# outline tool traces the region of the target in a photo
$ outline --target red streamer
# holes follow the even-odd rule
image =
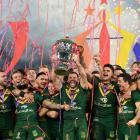
[[[3,34],[3,35],[0,41],[0,49],[2,49],[2,45],[4,41],[5,35],[6,37],[7,29]]]
[[[101,4],[108,4],[108,1],[106,0],[101,0]]]
[[[8,41],[4,47],[1,53],[0,54],[0,59],[1,59],[4,53],[7,48],[10,41]]]
[[[77,0],[75,0],[75,4],[73,9],[71,22],[70,27],[74,25],[75,25],[77,17],[77,13],[79,10],[79,1]]]
[[[3,63],[4,71],[7,67],[8,62],[9,64],[9,59],[11,55],[11,54],[13,51],[13,49],[14,45],[12,43],[10,50],[9,49],[8,54],[5,60],[4,61],[4,65]]]
[[[15,45],[15,49],[14,54],[9,67],[7,68],[6,73],[9,73],[14,67],[18,62],[20,59],[23,53],[25,48],[26,48],[28,39],[29,26],[28,22],[24,21],[19,21],[21,22],[9,22],[10,25],[13,33],[13,37]]]
[[[101,30],[99,43],[100,45],[101,60],[101,63],[102,65],[110,63],[110,36],[105,22],[106,14],[104,9],[103,14],[103,25]]]

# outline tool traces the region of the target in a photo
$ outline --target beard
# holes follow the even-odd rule
[[[18,89],[23,90],[28,88],[28,84],[18,84],[17,87]]]
[[[72,88],[76,88],[78,86],[78,82],[73,80],[72,79],[69,83],[69,86]]]

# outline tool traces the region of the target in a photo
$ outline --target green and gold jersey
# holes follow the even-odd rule
[[[83,117],[84,119],[86,112],[87,100],[87,96],[89,92],[88,90],[84,89],[80,86],[77,87],[79,88],[76,88],[73,94],[74,95],[72,95],[68,86],[64,84],[61,90],[62,98],[62,104],[64,104],[65,103],[70,105],[71,107],[72,108],[68,111],[64,111],[63,114],[63,118],[66,119],[74,119],[78,117],[82,118]]]
[[[138,91],[132,91],[131,96],[130,98],[126,99],[120,97],[120,107],[118,115],[118,120],[125,123],[134,118],[136,114],[135,111],[136,111],[136,107],[135,103],[138,102],[140,102],[140,91],[136,90]]]
[[[5,93],[0,93],[0,129],[11,129],[13,126],[13,117],[15,108],[14,103],[14,97],[12,95],[10,90],[8,89],[7,89],[3,91]]]
[[[43,100],[47,99],[48,93],[48,88],[47,89],[46,87],[42,93],[39,91],[36,92],[43,98]],[[46,120],[46,116],[41,116],[43,117],[38,116],[38,121],[44,123]],[[38,110],[40,108],[39,104],[38,106]]]
[[[94,100],[93,111],[94,117],[101,118],[110,117],[108,118],[112,117],[111,118],[113,117],[114,119],[116,110],[117,105],[117,101],[116,92],[118,91],[118,87],[116,83],[114,82],[103,83],[100,79],[96,78],[95,77],[94,86]]]
[[[27,121],[29,122],[36,121],[37,117],[37,112],[38,104],[42,104],[43,99],[43,95],[42,97],[39,93],[34,93],[34,102],[32,103],[27,103],[25,99],[24,101],[24,98],[21,97],[17,99],[15,98],[16,109],[16,113],[17,121]]]
[[[59,126],[59,116],[56,118],[51,118],[46,116],[47,122],[48,125],[53,127],[54,126]],[[57,94],[53,96],[52,96],[49,94],[47,94],[46,99],[49,100],[54,103],[59,104],[60,104],[60,97],[59,93]],[[49,111],[55,111],[59,113],[60,113],[58,109],[49,109]]]
[[[52,102],[57,103],[55,104],[60,104],[60,96],[58,92],[57,94],[52,96],[48,93],[47,93],[45,97],[44,98],[44,99],[49,100]],[[54,109],[48,109],[50,110],[54,110]],[[55,111],[59,111],[57,110],[55,110]]]

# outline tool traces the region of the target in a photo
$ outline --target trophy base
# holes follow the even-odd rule
[[[62,75],[60,76],[64,75],[67,75],[68,74],[68,70],[61,69],[57,69],[56,71],[55,69],[55,73],[58,75]]]

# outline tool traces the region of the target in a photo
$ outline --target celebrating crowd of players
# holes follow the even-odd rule
[[[80,64],[76,56],[73,59],[77,67],[69,70],[67,75],[61,76],[55,74],[55,69],[52,62],[52,68],[50,72],[47,66],[41,66],[37,73],[35,69],[27,69],[26,71],[20,70],[16,70],[10,75],[8,83],[7,76],[3,70],[0,70],[0,140],[72,140],[137,140],[140,132],[139,124],[140,122],[140,63],[135,61],[132,65],[130,74],[126,73],[120,66],[116,65],[107,64],[101,67],[98,55],[94,55],[90,66],[87,68]],[[97,71],[95,71],[95,65],[99,67]]]

